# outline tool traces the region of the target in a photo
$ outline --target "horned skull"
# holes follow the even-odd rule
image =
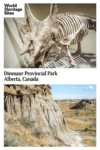
[[[28,4],[25,4],[25,7],[27,15],[27,24],[25,25],[18,20],[19,19],[14,18],[14,20],[17,26],[19,33],[20,36],[22,40],[23,44],[23,49],[21,53],[19,54],[22,55],[26,53],[29,53],[31,58],[28,64],[28,67],[37,68],[43,67],[43,65],[47,58],[49,52],[51,48],[54,44],[55,43],[54,40],[56,38],[54,38],[58,31],[58,24],[57,15],[58,11],[57,4],[51,4],[50,13],[48,17],[44,20],[42,21],[38,21],[32,14]]]

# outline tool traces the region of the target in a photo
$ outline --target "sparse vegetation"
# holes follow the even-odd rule
[[[93,103],[89,103],[88,106],[88,107],[83,106],[85,107],[81,109],[69,109],[72,107],[76,105],[77,105],[77,101],[76,103],[75,100],[71,100],[71,102],[66,100],[66,102],[61,101],[57,101],[58,106],[60,107],[63,114],[66,120],[67,124],[70,128],[71,130],[75,131],[79,131],[84,140],[83,139],[83,143],[90,147],[92,147],[96,146],[96,139],[95,141],[96,133],[96,101],[97,100],[93,99]],[[90,137],[91,137],[91,139],[87,138]]]
[[[5,140],[4,145],[9,147],[13,146],[17,147],[15,146],[28,147],[42,147],[40,146],[45,147],[43,146],[50,147],[51,145],[54,146],[59,146],[57,142],[54,142],[56,141],[46,136],[38,138],[39,137],[36,137],[30,129],[25,127],[22,125],[21,125],[19,121],[15,121],[15,122],[12,123],[14,124],[10,124],[6,123],[4,127],[4,129],[5,133],[4,131]],[[9,134],[9,136],[11,140],[7,140],[9,139],[8,136]],[[20,140],[20,144],[19,142]]]
[[[90,147],[96,147],[96,141],[95,141],[91,139],[86,139],[82,141],[85,143]]]
[[[22,125],[26,128],[29,127],[33,127],[33,125],[35,122],[35,120],[30,121],[28,118],[24,117],[25,118],[20,118],[19,120],[21,124]]]
[[[39,128],[35,128],[35,129],[36,130],[32,131],[32,135],[36,136],[38,138],[42,138],[46,136],[47,134],[40,129]]]
[[[4,146],[7,147],[16,147],[20,146],[20,142],[19,141],[16,137],[8,135],[4,136]]]

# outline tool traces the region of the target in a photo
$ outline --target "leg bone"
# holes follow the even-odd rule
[[[75,68],[75,66],[76,66],[74,61],[69,50],[68,45],[66,48],[66,55],[69,59],[69,60],[70,65],[69,68]]]
[[[75,56],[79,57],[81,53],[81,43],[79,41],[78,46],[78,50],[72,55]]]

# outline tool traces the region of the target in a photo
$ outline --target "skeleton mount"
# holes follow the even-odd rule
[[[16,23],[20,38],[21,38],[23,45],[23,49],[20,55],[27,53],[31,54],[30,55],[30,60],[28,64],[28,67],[35,68],[41,68],[46,67],[44,68],[69,67],[74,68],[75,66],[79,67],[78,62],[84,63],[85,61],[84,59],[76,57],[81,55],[81,42],[84,36],[85,37],[88,33],[89,29],[93,29],[96,30],[96,20],[90,16],[85,15],[80,13],[72,13],[58,14],[58,8],[56,4],[51,4],[49,16],[44,20],[42,21],[38,21],[32,14],[28,4],[27,5],[26,3],[25,8],[27,15],[27,20],[25,25],[18,20],[19,19],[14,18],[15,23]],[[69,50],[69,46],[74,44],[78,44],[78,49],[72,58],[72,56]],[[54,44],[60,50],[56,51],[50,52],[50,50]],[[64,50],[64,55],[65,56],[61,57],[61,54]]]

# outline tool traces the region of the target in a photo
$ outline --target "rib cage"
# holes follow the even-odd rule
[[[60,41],[61,40],[69,36],[70,35],[74,34],[80,27],[83,23],[84,25],[84,29],[80,32],[79,33],[74,39],[71,43],[71,45],[78,43],[84,38],[82,37],[85,37],[88,33],[89,26],[87,18],[83,16],[79,16],[74,14],[70,14],[66,13],[67,14],[60,14],[58,15],[59,27],[59,31],[57,39],[58,37]]]

